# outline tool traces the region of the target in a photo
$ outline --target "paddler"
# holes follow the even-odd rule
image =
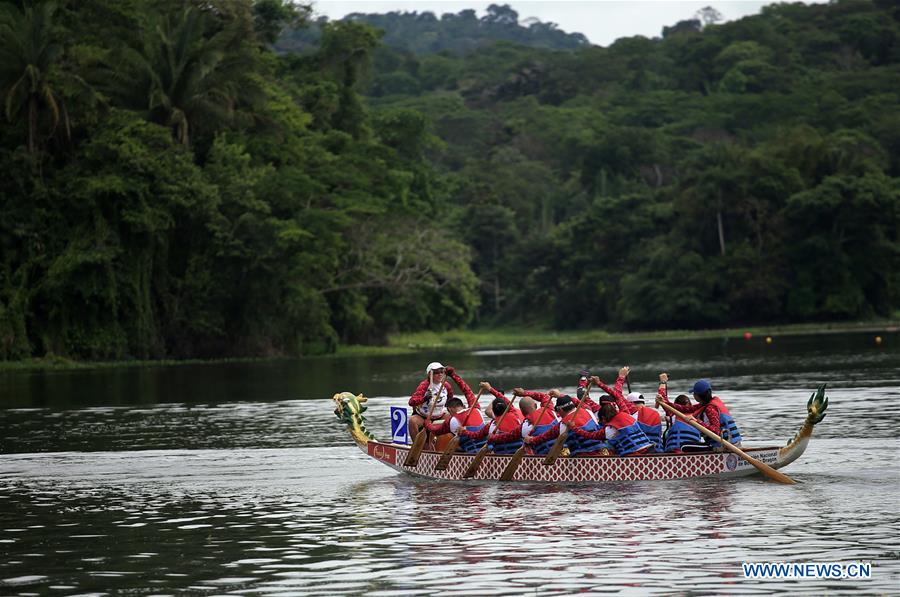
[[[665,452],[682,453],[685,446],[703,446],[703,438],[700,432],[686,422],[682,417],[678,416],[667,415],[667,430],[665,435],[664,446]],[[674,401],[675,405],[686,406],[692,406],[690,399],[686,394],[680,394]],[[658,396],[666,397],[667,388],[662,382],[659,389]],[[663,375],[667,375],[661,373],[661,381]]]
[[[520,396],[519,407],[525,417],[521,429],[521,433],[523,440],[532,435],[539,436],[553,427],[558,427],[558,421],[550,395],[545,393],[528,390],[519,387],[512,390],[515,395]],[[539,444],[526,446],[526,453],[530,454],[543,455],[547,454],[552,446],[554,439]]]
[[[589,377],[590,383],[599,388],[617,401],[623,401],[618,408],[631,408],[624,406],[624,396],[622,390],[623,385],[630,368],[626,366],[619,369],[618,375],[613,387],[608,386],[597,375]],[[590,373],[586,370],[582,370],[578,384],[577,391],[577,398],[572,398],[573,402],[578,406],[582,398],[586,399],[585,407],[596,415],[600,408],[600,404],[594,402],[586,392],[587,382],[585,378]]]
[[[655,443],[647,437],[636,418],[630,414],[628,410],[637,410],[633,403],[626,400],[621,391],[622,385],[630,370],[627,365],[620,369],[614,388],[607,386],[596,376],[591,377],[591,382],[608,392],[596,407],[600,424],[593,429],[577,428],[572,429],[572,433],[584,441],[594,441],[605,442],[618,456],[637,455],[655,451]],[[586,395],[584,404],[594,406],[593,401]]]
[[[655,408],[646,407],[644,396],[639,392],[631,392],[621,400],[616,400],[619,410],[623,410],[635,418],[642,431],[653,443],[656,451],[663,452],[662,427],[661,417]],[[619,375],[622,380],[629,374],[630,368],[626,366],[620,370]],[[661,387],[664,387],[664,383],[660,374]]]
[[[615,385],[611,388],[605,384],[596,376],[591,377],[591,382],[607,392],[615,401],[618,411],[627,413],[633,417],[642,431],[653,444],[655,451],[663,451],[661,417],[655,409],[646,407],[644,396],[639,392],[630,392],[627,396],[623,396],[622,386],[630,371],[630,367],[624,365],[619,371]],[[617,423],[624,423],[621,419]]]
[[[663,452],[662,429],[662,421],[659,412],[654,408],[645,406],[645,400],[643,395],[638,392],[631,392],[626,397],[626,401],[636,409],[630,413],[636,420],[641,429],[645,434],[654,444],[655,450],[659,452]]]
[[[474,440],[486,438],[491,451],[496,454],[513,454],[522,446],[521,427],[524,417],[521,411],[513,406],[511,401],[501,392],[495,389],[486,380],[479,383],[480,389],[490,392],[495,397],[490,406],[494,419],[491,424],[476,432],[470,432],[466,430],[459,430],[460,439],[465,436]],[[509,414],[506,409],[510,409]]]
[[[588,404],[594,404],[587,395],[582,399],[587,401],[584,408],[578,409],[574,400],[568,395],[562,395],[558,389],[548,391],[549,396],[556,399],[555,408],[559,421],[537,436],[533,434],[526,438],[524,442],[533,447],[539,446],[549,443],[550,448],[564,430],[570,430],[566,440],[566,446],[569,450],[571,456],[595,456],[605,454],[606,446],[602,438],[592,436],[601,431],[589,409]]]
[[[665,395],[657,395],[657,401],[671,406],[680,412],[694,416],[700,424],[736,446],[740,446],[742,438],[739,429],[727,408],[718,396],[713,396],[711,383],[705,379],[700,379],[693,385],[692,392],[698,405],[686,406],[670,403]],[[715,449],[721,449],[720,443],[706,438],[706,446]]]
[[[639,455],[652,452],[656,449],[654,444],[643,431],[635,418],[611,402],[603,400],[598,414],[601,421],[602,427],[600,432],[591,436],[600,439],[604,439],[617,456]],[[615,401],[620,404],[623,400],[619,398]]]
[[[425,427],[436,436],[451,433],[460,437],[459,452],[474,453],[479,451],[485,443],[484,439],[476,439],[460,433],[461,428],[471,432],[477,432],[487,425],[485,419],[477,404],[477,398],[467,383],[458,375],[453,367],[449,366],[444,370],[463,392],[468,403],[468,409],[459,397],[448,398],[446,406],[450,416],[439,422],[425,422]]]
[[[432,400],[437,400],[430,418],[434,421],[450,418],[445,409],[447,400],[453,397],[453,392],[450,384],[446,380],[446,368],[439,362],[430,362],[426,368],[426,378],[418,384],[408,403],[413,409],[413,413],[409,418],[408,425],[409,437],[415,437],[421,429],[431,410]]]

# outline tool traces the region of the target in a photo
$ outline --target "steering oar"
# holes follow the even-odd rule
[[[665,411],[684,420],[690,425],[709,438],[719,443],[730,451],[738,455],[755,467],[765,476],[774,481],[785,484],[795,484],[796,482],[791,478],[768,465],[749,455],[739,448],[700,424],[694,417],[688,414],[680,412],[676,409],[657,398],[657,404],[661,406]]]

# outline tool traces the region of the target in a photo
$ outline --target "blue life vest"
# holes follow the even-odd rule
[[[734,420],[731,416],[732,415],[719,411],[720,427],[720,436],[725,440],[733,444],[739,444],[742,440],[740,432]],[[716,441],[707,438],[707,442],[711,447],[716,448],[720,447],[720,443]]]
[[[478,439],[474,439],[463,435],[459,435],[459,450],[466,453],[475,453],[481,450],[486,442],[486,437]],[[489,423],[483,423],[485,424],[474,426],[466,426],[465,429],[470,432],[476,432],[480,430]]]
[[[624,456],[653,445],[653,443],[644,433],[635,419],[626,413],[620,412],[608,423],[618,430],[615,438],[607,439],[607,443],[612,447],[619,456]],[[624,423],[630,419],[631,424],[625,425]]]
[[[494,453],[500,455],[505,455],[514,454],[523,445],[523,441],[520,436],[516,441],[505,443],[489,444],[489,449]]]
[[[541,443],[533,445],[532,448],[535,454],[540,455],[544,455],[548,454],[551,448],[555,444],[557,438],[552,438]],[[535,427],[532,431],[530,435],[536,437],[559,425],[559,421],[553,421],[553,422]]]
[[[608,447],[606,443],[601,440],[584,438],[580,436],[571,429],[566,439],[566,445],[570,451],[570,455],[574,456],[582,454],[595,452],[605,447]],[[599,426],[591,417],[580,429],[584,431],[594,432],[600,430]]]
[[[665,443],[665,452],[673,452],[680,449],[684,445],[690,444],[695,445],[702,445],[703,439],[699,431],[684,421],[675,418],[669,428],[667,432]]]
[[[661,424],[650,426],[638,421],[638,425],[647,437],[654,445],[657,451],[663,451],[662,434],[662,426]]]

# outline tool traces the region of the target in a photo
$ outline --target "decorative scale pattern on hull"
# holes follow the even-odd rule
[[[754,473],[756,469],[734,455],[727,453],[664,455],[636,457],[613,457],[561,458],[552,466],[543,466],[543,456],[525,456],[514,476],[514,481],[547,482],[589,482],[674,479],[715,476],[740,476]],[[453,457],[445,471],[433,470],[441,455],[435,452],[422,452],[416,468],[402,467],[408,448],[370,441],[367,446],[368,454],[400,471],[435,479],[462,480],[462,476],[474,456],[461,454]],[[473,480],[498,480],[511,457],[490,455],[485,458]],[[753,451],[755,457],[771,465],[777,465],[779,448],[767,448]]]

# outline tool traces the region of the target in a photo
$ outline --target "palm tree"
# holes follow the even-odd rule
[[[13,121],[23,110],[27,115],[28,151],[33,154],[37,149],[38,130],[41,110],[49,111],[54,130],[60,120],[61,102],[58,90],[54,85],[56,66],[64,47],[56,40],[53,22],[56,6],[53,2],[44,2],[35,6],[27,6],[22,12],[13,4],[0,5],[0,91],[3,95],[4,111],[8,120]]]
[[[113,67],[116,83],[113,95],[118,95],[127,106],[144,111],[150,119],[171,128],[176,141],[188,147],[197,123],[209,123],[211,128],[234,121],[239,102],[259,89],[251,79],[248,61],[252,60],[249,49],[241,49],[237,29],[225,23],[221,30],[211,35],[208,14],[190,5],[176,14],[164,16],[153,29],[144,33],[140,47],[126,48],[119,57],[124,65]]]

